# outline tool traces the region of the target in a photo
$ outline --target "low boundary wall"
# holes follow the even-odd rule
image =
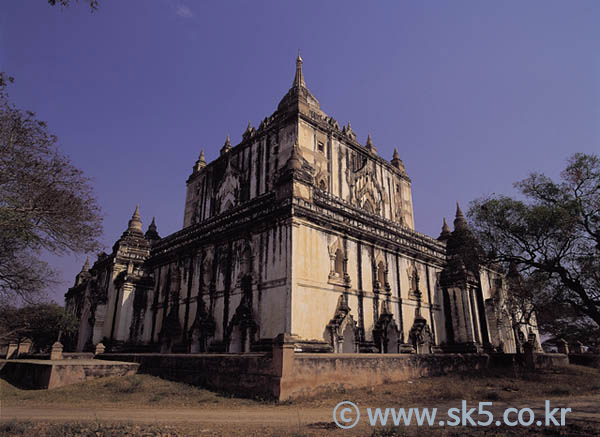
[[[342,354],[320,353],[294,353],[294,343],[281,336],[276,340],[272,353],[221,354],[138,354],[108,353],[96,356],[96,358],[139,363],[139,371],[162,377],[237,395],[282,400],[302,396],[308,396],[337,387],[363,387],[424,377],[495,367],[511,367],[520,363],[522,357],[514,355],[454,354],[413,355],[409,354]],[[534,365],[539,368],[559,367],[569,364],[565,354],[534,354]]]
[[[130,362],[103,362],[96,360],[18,360],[6,360],[0,371],[0,375],[10,382],[24,388],[39,389],[50,389],[101,377],[133,375],[137,372],[138,365]]]
[[[260,397],[268,399],[277,398],[277,394],[275,388],[279,386],[280,377],[274,369],[272,353],[222,354],[194,354],[124,353],[104,353],[95,357],[98,359],[139,363],[139,372],[159,376],[163,378],[182,382],[247,397]]]
[[[570,364],[580,365],[584,366],[593,367],[600,369],[600,354],[569,354],[568,359]]]

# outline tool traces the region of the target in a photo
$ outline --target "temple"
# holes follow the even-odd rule
[[[370,135],[362,146],[349,124],[341,127],[334,118],[325,114],[305,83],[302,58],[298,55],[293,83],[274,111],[255,128],[249,123],[240,143],[234,146],[228,136],[220,150],[220,156],[208,164],[202,151],[188,178],[182,230],[160,238],[154,219],[144,234],[138,207],[110,254],[101,253],[91,267],[87,262],[66,295],[66,305],[80,320],[77,350],[91,350],[100,341],[112,351],[152,351],[165,353],[244,352],[268,350],[279,333],[292,334],[295,352],[368,353],[426,353],[495,351],[516,352],[527,339],[539,346],[538,327],[521,323],[506,304],[508,281],[500,267],[484,264],[481,250],[458,205],[452,231],[445,220],[438,239],[415,232],[410,179],[396,149],[390,162],[380,156]]]

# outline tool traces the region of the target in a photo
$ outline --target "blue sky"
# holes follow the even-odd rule
[[[43,0],[4,1],[0,15],[0,68],[17,79],[8,92],[17,107],[34,110],[59,138],[61,150],[91,178],[105,215],[105,243],[108,250],[124,230],[136,204],[140,203],[144,229],[155,215],[160,235],[172,233],[182,227],[186,179],[202,147],[209,160],[215,158],[228,133],[238,143],[249,119],[255,126],[274,109],[292,83],[296,51],[301,48],[307,84],[326,112],[343,124],[349,121],[363,144],[369,131],[380,154],[390,160],[396,146],[412,180],[416,230],[437,237],[443,216],[453,218],[456,200],[467,207],[468,201],[491,192],[513,194],[512,184],[535,169],[556,177],[570,153],[600,151],[600,2],[596,1],[410,1],[144,1],[100,0],[100,9],[92,15],[83,0],[67,9],[47,6]],[[51,293],[58,302],[84,262],[85,255],[48,259],[66,282]]]

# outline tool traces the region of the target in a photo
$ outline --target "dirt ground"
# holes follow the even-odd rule
[[[529,374],[489,374],[485,373],[428,378],[361,389],[348,390],[339,388],[312,398],[279,403],[269,401],[233,398],[198,388],[145,375],[105,379],[52,390],[22,390],[0,379],[0,436],[38,435],[43,436],[73,435],[90,436],[106,435],[157,436],[279,435],[283,436],[352,435],[379,436],[412,435],[600,435],[600,371],[572,366],[566,369]],[[487,408],[496,419],[501,419],[506,408],[530,408],[537,418],[543,418],[546,398],[550,400],[552,407],[572,408],[566,415],[565,426],[515,426],[459,427],[439,426],[439,420],[448,421],[447,410],[461,407],[461,399],[466,400],[469,408],[476,407],[480,401],[493,402]],[[379,408],[437,408],[435,427],[415,425],[391,427],[391,418],[387,426],[370,426],[367,409]],[[333,414],[335,406],[342,401],[353,401],[360,409],[360,419],[355,428],[344,430],[335,425]],[[488,419],[483,415],[471,414],[474,421]]]

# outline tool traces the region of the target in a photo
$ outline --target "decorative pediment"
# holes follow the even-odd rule
[[[390,308],[389,305],[389,301],[385,300],[381,306],[381,311],[378,319],[374,327],[373,333],[374,343],[381,353],[399,353],[399,346],[402,341],[404,335],[398,328]]]
[[[368,213],[375,214],[381,214],[385,198],[383,194],[383,191],[377,181],[374,171],[368,167],[351,176],[352,180],[350,184],[350,202],[354,204]]]
[[[339,298],[336,310],[334,316],[330,321],[326,328],[329,338],[328,340],[336,353],[353,353],[358,352],[358,345],[359,331],[358,326],[350,313],[346,295],[342,294]]]
[[[217,202],[218,212],[221,213],[237,205],[239,201],[240,184],[239,177],[239,172],[233,168],[231,160],[229,160],[222,179],[218,187],[216,196]]]

